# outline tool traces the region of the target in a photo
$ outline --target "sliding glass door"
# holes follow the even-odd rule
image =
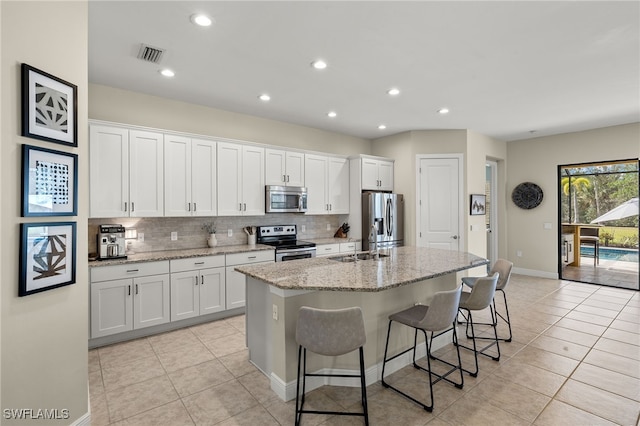
[[[639,226],[638,217],[638,159],[597,163],[566,165],[558,167],[559,230],[558,241],[559,252],[558,267],[562,279],[640,290],[638,247]]]

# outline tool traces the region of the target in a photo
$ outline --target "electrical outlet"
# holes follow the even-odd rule
[[[331,226],[330,223],[327,223],[326,226],[326,230],[329,231],[331,230]]]
[[[273,320],[278,320],[278,308],[276,304],[273,304],[272,307],[273,311],[272,318],[273,316]]]
[[[522,255],[523,255],[521,250],[517,250],[516,252],[516,256],[518,257],[522,257]]]
[[[233,234],[232,229],[228,229],[227,232],[228,237],[232,237]]]
[[[305,225],[301,225],[301,232],[304,233],[306,232],[306,227]]]
[[[136,235],[138,235],[137,240],[140,242],[144,242],[144,233],[140,233],[140,232]]]
[[[171,232],[171,241],[176,241],[178,238],[178,233],[176,231],[172,231],[174,232]]]

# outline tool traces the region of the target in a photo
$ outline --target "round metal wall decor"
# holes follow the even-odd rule
[[[537,184],[530,182],[524,182],[515,187],[512,193],[512,201],[519,207],[525,209],[532,209],[538,206],[542,202],[543,196],[543,191]]]

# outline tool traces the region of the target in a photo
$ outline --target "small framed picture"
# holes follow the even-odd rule
[[[52,223],[21,223],[20,264],[19,297],[25,296],[63,286],[75,283],[76,271],[76,222],[54,222]]]
[[[33,216],[70,216],[77,215],[77,155],[24,144],[22,148],[22,216],[26,217]]]
[[[22,136],[53,142],[76,147],[77,143],[77,86],[23,63],[22,68]]]
[[[470,215],[485,215],[486,205],[486,196],[482,194],[471,194],[470,199]]]

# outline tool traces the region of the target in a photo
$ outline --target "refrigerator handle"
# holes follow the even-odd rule
[[[387,215],[386,219],[387,223],[387,236],[389,237],[393,235],[393,215],[392,213],[393,203],[391,199],[387,199]]]

